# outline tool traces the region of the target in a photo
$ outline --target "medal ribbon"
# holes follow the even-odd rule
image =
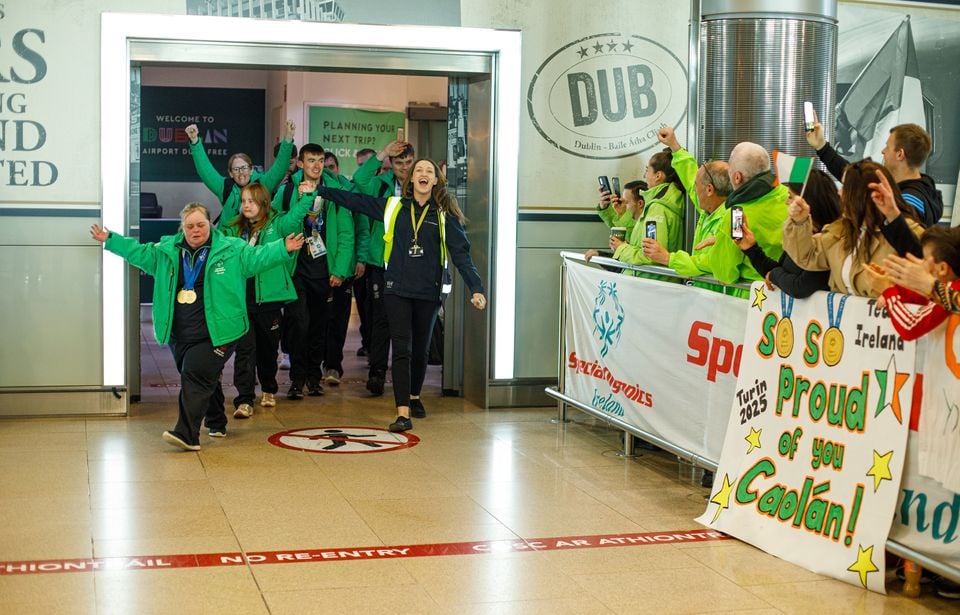
[[[794,297],[786,293],[781,290],[781,296],[782,318],[790,318],[792,311],[794,303]]]
[[[195,257],[191,259],[187,250],[183,250],[182,260],[184,276],[184,290],[193,290],[197,279],[209,252],[209,247],[204,246],[195,253]]]
[[[829,327],[839,328],[839,325],[842,319],[845,303],[849,296],[850,295],[843,295],[839,302],[836,318],[834,320],[833,298],[836,293],[830,292],[828,295],[828,323]]]
[[[420,228],[421,228],[429,209],[429,203],[425,205],[422,213],[418,221],[415,220],[414,211],[415,207],[411,201],[410,210],[411,224],[413,227],[413,240],[412,245],[418,245],[418,233]]]

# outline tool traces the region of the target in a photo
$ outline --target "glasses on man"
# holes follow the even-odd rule
[[[708,183],[716,188],[717,185],[711,173],[709,172],[708,165],[714,161],[712,159],[706,161],[703,165],[703,169],[708,179]]]
[[[231,172],[236,173],[241,173],[245,172],[250,171],[251,167],[248,165],[244,165],[240,166],[235,166],[230,168]]]

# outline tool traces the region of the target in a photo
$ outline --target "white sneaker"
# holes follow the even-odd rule
[[[254,412],[254,408],[249,404],[244,404],[239,405],[236,409],[233,415],[234,417],[239,419],[244,418],[248,418],[252,416]]]
[[[260,405],[263,407],[276,407],[276,402],[274,394],[264,392],[261,398]]]
[[[280,355],[279,370],[290,370],[290,358],[288,354],[281,353]]]
[[[324,379],[327,384],[332,386],[336,386],[340,384],[341,373],[337,370],[331,368],[326,370],[324,375]]]

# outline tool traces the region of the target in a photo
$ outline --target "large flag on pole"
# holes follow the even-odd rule
[[[869,156],[879,159],[891,128],[899,124],[915,123],[926,129],[926,117],[921,88],[919,66],[909,16],[907,16],[865,67],[837,106],[837,122],[835,139],[837,148],[849,158],[856,160]]]

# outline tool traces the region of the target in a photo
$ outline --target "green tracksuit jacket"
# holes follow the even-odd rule
[[[654,264],[652,260],[642,253],[642,242],[645,236],[647,221],[655,221],[657,228],[657,239],[669,253],[682,248],[684,199],[682,191],[672,184],[654,186],[643,194],[645,205],[640,219],[636,221],[628,241],[620,245],[614,253],[614,258],[622,262],[638,265]],[[627,275],[636,275],[634,271],[624,270]]]
[[[253,247],[241,239],[224,235],[216,229],[211,229],[211,248],[204,267],[204,310],[206,322],[213,345],[218,346],[232,342],[243,336],[249,328],[246,303],[246,279],[291,260],[283,240]],[[154,331],[157,342],[164,345],[169,341],[173,322],[174,303],[181,259],[181,249],[176,245],[185,239],[183,233],[162,237],[159,242],[142,244],[136,238],[130,238],[111,232],[105,243],[105,249],[118,255],[155,278],[153,309]]]
[[[382,175],[375,175],[382,163],[375,156],[372,156],[357,170],[353,177],[353,182],[360,193],[379,198],[388,198],[394,196],[396,179],[393,169]],[[384,243],[383,239],[384,231],[383,221],[363,216],[369,229],[369,238],[366,248],[360,251],[358,257],[361,262],[379,267],[384,267]]]

